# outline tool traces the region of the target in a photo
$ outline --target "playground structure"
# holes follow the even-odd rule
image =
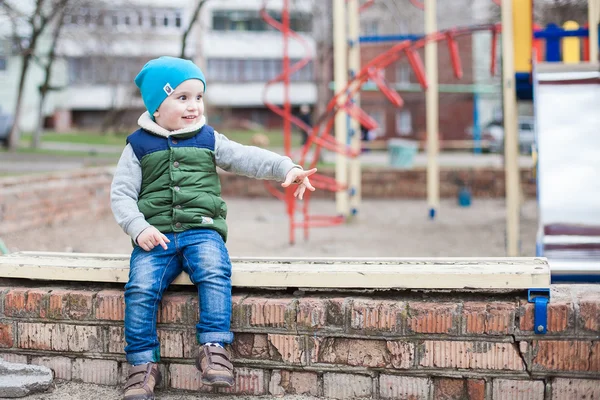
[[[263,11],[262,15],[266,22],[284,34],[283,72],[266,85],[264,95],[265,105],[284,119],[284,152],[291,157],[291,123],[310,134],[308,140],[302,150],[299,163],[313,168],[318,163],[321,147],[337,153],[335,179],[317,174],[313,175],[314,186],[322,190],[336,191],[337,216],[316,216],[308,214],[309,194],[305,197],[302,209],[303,221],[296,221],[296,203],[291,190],[280,192],[267,183],[267,187],[274,196],[285,201],[290,222],[290,243],[295,243],[295,229],[302,228],[307,239],[310,227],[330,226],[342,223],[349,217],[357,214],[360,201],[360,139],[359,130],[360,124],[370,130],[377,128],[377,122],[360,108],[359,93],[363,84],[372,81],[393,105],[400,108],[404,103],[399,94],[386,83],[380,71],[403,57],[407,58],[420,84],[427,91],[428,131],[435,132],[428,135],[428,152],[429,156],[428,179],[429,215],[433,218],[439,203],[439,170],[436,161],[439,144],[437,137],[437,71],[433,66],[437,65],[436,42],[446,42],[450,52],[455,76],[462,77],[462,68],[456,37],[480,31],[490,31],[492,36],[491,73],[495,73],[496,43],[500,28],[497,24],[479,25],[436,32],[434,1],[430,8],[433,12],[427,13],[427,35],[413,41],[404,40],[370,61],[361,68],[359,62],[358,13],[373,2],[368,2],[359,7],[357,1],[334,0],[334,66],[335,94],[328,104],[325,113],[319,117],[317,123],[310,127],[291,114],[288,91],[290,76],[310,61],[309,55],[291,66],[287,52],[287,39],[293,38],[303,43],[302,38],[289,29],[289,3],[284,0],[281,24]],[[284,104],[280,107],[267,101],[267,93],[271,85],[280,82],[284,83]],[[427,71],[417,50],[424,47],[426,52]],[[346,18],[348,22],[348,33],[344,30]],[[315,145],[314,153],[308,154],[312,145]],[[335,128],[335,137],[330,133]]]
[[[329,103],[326,111],[312,128],[291,115],[287,89],[290,75],[308,63],[310,55],[290,67],[285,43],[283,73],[267,84],[264,95],[274,83],[283,82],[286,93],[283,108],[264,101],[266,105],[284,119],[285,153],[291,157],[291,123],[309,133],[309,140],[303,148],[299,162],[315,167],[322,147],[337,153],[335,179],[319,175],[314,178],[316,188],[336,192],[337,216],[312,216],[308,214],[309,194],[302,207],[303,221],[296,221],[296,201],[289,190],[283,194],[267,184],[272,194],[285,201],[290,222],[290,244],[295,242],[295,229],[302,228],[307,239],[309,227],[328,226],[342,223],[357,213],[360,202],[360,137],[357,133],[360,124],[372,130],[378,124],[360,108],[359,92],[362,85],[370,79],[395,107],[402,107],[402,98],[385,81],[379,72],[403,56],[407,58],[419,82],[426,93],[427,131],[427,200],[430,218],[434,219],[439,205],[439,166],[437,160],[439,150],[437,52],[437,43],[445,40],[448,45],[456,78],[461,78],[461,66],[456,40],[457,36],[484,30],[491,31],[491,73],[495,74],[496,45],[499,34],[503,29],[502,58],[503,113],[505,132],[505,157],[507,216],[506,220],[507,256],[519,255],[519,223],[520,189],[518,160],[517,99],[530,100],[532,96],[531,60],[544,58],[551,62],[575,63],[581,60],[598,60],[598,0],[589,0],[589,28],[580,28],[573,22],[566,22],[563,30],[553,26],[534,30],[532,0],[498,0],[493,2],[502,8],[502,23],[498,25],[482,25],[437,32],[435,0],[411,0],[411,4],[425,11],[425,35],[401,42],[359,68],[358,13],[373,3],[369,1],[360,6],[357,1],[334,0],[334,24],[335,94]],[[268,15],[264,13],[264,19],[284,34],[284,44],[290,37],[301,41],[300,37],[289,29],[288,1],[283,2],[284,9],[282,23],[268,19]],[[425,65],[415,49],[425,47]],[[309,150],[314,143],[313,159],[308,161]],[[578,37],[584,37],[581,50]],[[335,136],[331,135],[331,129],[335,129]],[[348,32],[344,29],[348,20]],[[558,48],[563,47],[562,55]]]

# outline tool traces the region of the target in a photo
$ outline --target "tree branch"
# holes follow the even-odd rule
[[[209,0],[199,0],[193,13],[192,14],[190,21],[186,29],[183,34],[182,39],[182,43],[180,57],[185,59],[185,52],[187,43],[187,39],[194,25],[197,20],[202,7]]]

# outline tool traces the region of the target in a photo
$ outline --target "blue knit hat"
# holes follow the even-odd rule
[[[166,56],[148,61],[135,78],[135,83],[140,90],[143,101],[151,116],[159,107],[162,103],[174,90],[178,86],[183,82],[190,79],[198,79],[203,82],[206,91],[206,83],[204,75],[200,68],[191,61],[184,59]]]

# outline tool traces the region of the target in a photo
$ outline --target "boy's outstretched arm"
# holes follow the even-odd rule
[[[295,170],[302,171],[302,168],[294,163],[289,157],[282,156],[271,151],[252,146],[245,146],[231,140],[215,131],[215,157],[217,166],[227,171],[241,175],[258,179],[273,180],[283,182],[290,171]]]
[[[139,209],[137,204],[138,198],[141,188],[142,176],[140,163],[133,151],[132,147],[128,144],[125,148],[118,163],[111,186],[111,191],[110,196],[112,212],[117,222],[126,233],[137,243],[137,239],[141,232],[150,226]]]

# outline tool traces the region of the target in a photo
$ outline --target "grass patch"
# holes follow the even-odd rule
[[[73,143],[82,144],[111,145],[124,147],[127,134],[123,133],[108,135],[104,135],[97,132],[83,131],[79,131],[68,133],[57,133],[50,131],[44,133],[41,138],[43,142]],[[32,136],[31,134],[24,134],[21,139],[22,144],[29,146],[31,142]]]
[[[97,153],[82,151],[59,150],[43,149],[32,149],[28,147],[17,149],[17,153],[26,154],[31,154],[48,155],[64,157],[92,157],[109,159],[113,158],[117,160],[120,156],[120,153]]]

